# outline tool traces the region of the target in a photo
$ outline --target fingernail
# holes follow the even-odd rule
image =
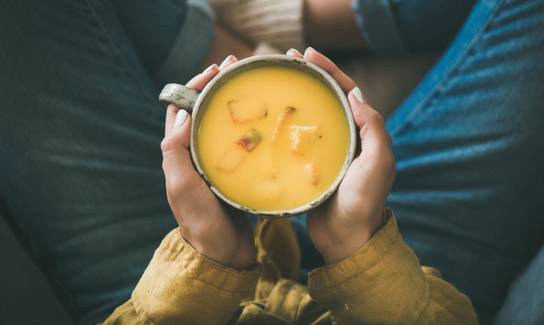
[[[364,103],[364,99],[361,91],[359,87],[354,87],[351,92],[359,103]]]
[[[211,65],[202,72],[204,73],[208,73],[210,71],[215,70],[213,69],[218,68],[217,65],[218,64],[213,64]]]
[[[188,112],[186,110],[182,109],[181,109],[177,112],[174,126],[174,127],[178,127],[184,124],[188,116]]]
[[[289,49],[286,53],[286,54],[291,56],[302,55],[299,51],[293,48]]]
[[[317,52],[314,48],[310,46],[311,47],[307,47],[305,51],[305,53],[309,52],[310,51]]]
[[[232,61],[234,61],[234,56],[232,55],[230,55],[226,57],[224,61],[220,64],[220,67],[222,67],[231,62]]]

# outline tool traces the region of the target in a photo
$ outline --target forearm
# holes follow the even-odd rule
[[[253,293],[258,277],[258,271],[238,271],[222,266],[207,259],[196,251],[186,242],[182,238],[177,228],[169,234],[163,241],[133,292],[130,300],[116,309],[112,315],[106,320],[104,324],[121,324],[146,323],[161,324],[165,323],[192,324],[226,324],[238,308],[241,300]]]
[[[402,239],[392,215],[388,222],[370,241],[351,257],[340,262],[312,272],[309,279],[309,292],[316,301],[331,311],[339,324],[366,323],[376,323],[385,324],[394,323],[475,324],[477,321],[474,310],[468,298],[439,277],[438,272],[423,272],[415,255]]]

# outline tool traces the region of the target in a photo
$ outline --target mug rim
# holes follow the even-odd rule
[[[322,68],[310,62],[289,55],[281,54],[269,54],[250,57],[237,61],[218,73],[204,88],[197,98],[191,114],[193,123],[190,136],[190,151],[193,162],[197,171],[211,189],[213,193],[226,203],[235,208],[251,214],[272,217],[288,217],[306,212],[316,207],[325,202],[328,198],[332,196],[340,184],[353,160],[355,155],[356,145],[357,140],[356,135],[356,126],[349,102],[344,92],[334,78]],[[274,63],[279,62],[284,66],[290,66],[309,74],[307,70],[313,71],[310,74],[317,75],[323,81],[333,90],[340,102],[349,127],[349,145],[344,162],[340,171],[334,180],[320,195],[308,202],[295,208],[276,210],[260,210],[247,207],[231,199],[220,191],[207,176],[200,163],[196,146],[199,119],[196,118],[201,109],[201,105],[211,91],[227,76],[235,73],[242,68],[246,67],[250,70],[253,65],[257,65],[260,63]]]

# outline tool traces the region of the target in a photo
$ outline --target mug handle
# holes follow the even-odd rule
[[[169,104],[173,104],[191,113],[193,109],[197,99],[199,93],[193,89],[189,88],[185,86],[173,83],[168,83],[170,84],[166,84],[159,95],[159,100],[163,105],[166,108]]]

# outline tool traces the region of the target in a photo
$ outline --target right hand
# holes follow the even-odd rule
[[[384,126],[384,120],[381,115],[364,101],[359,89],[351,79],[345,74],[329,59],[312,48],[308,48],[303,55],[295,50],[289,50],[289,54],[315,64],[327,71],[338,83],[348,96],[355,123],[359,129],[361,152],[352,162],[345,176],[334,195],[329,198],[327,202],[309,212],[307,221],[309,235],[317,249],[328,264],[336,263],[354,254],[357,250],[368,242],[384,223],[384,209],[386,198],[393,184],[395,177],[395,161],[393,153],[391,140]]]
[[[177,221],[183,238],[195,248],[201,254],[223,265],[238,269],[248,268],[255,262],[256,254],[252,230],[248,221],[239,213],[234,210],[230,211],[220,202],[194,168],[191,159],[189,148],[189,139],[192,121],[191,116],[177,106],[170,104],[167,109],[165,125],[165,137],[161,144],[161,148],[163,155],[163,168],[165,177],[168,202]],[[205,86],[220,70],[237,61],[236,57],[230,55],[219,67],[214,64],[188,82],[186,86],[200,92]]]

